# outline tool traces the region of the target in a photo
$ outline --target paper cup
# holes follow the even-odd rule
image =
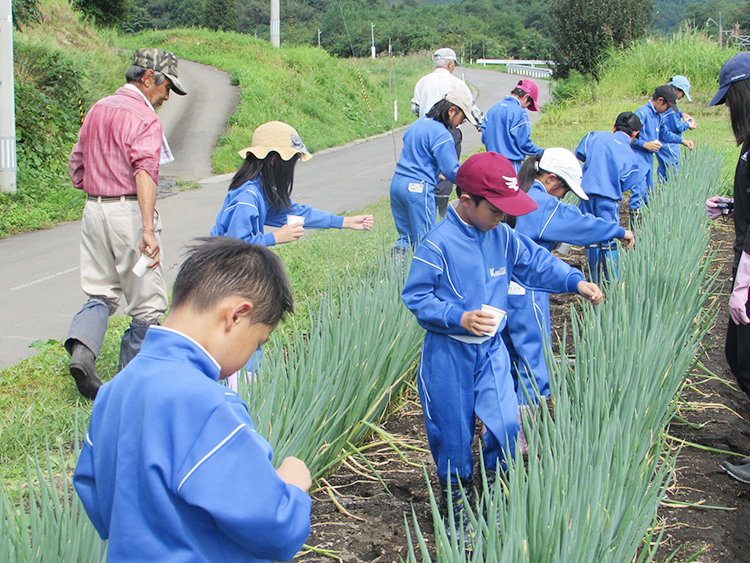
[[[295,215],[288,215],[287,218],[287,224],[291,225],[300,224],[300,223],[304,225],[305,219],[303,216]]]
[[[572,249],[572,245],[568,243],[560,243],[557,248],[557,252],[563,255],[567,255],[570,251]]]
[[[506,312],[497,308],[484,304],[480,307],[482,311],[492,313],[494,316],[495,325],[492,330],[492,331],[484,333],[487,336],[493,336],[496,334],[497,330],[506,316]]]
[[[132,273],[139,277],[143,277],[148,270],[148,265],[152,260],[152,259],[142,254],[139,259],[135,265],[132,269]]]

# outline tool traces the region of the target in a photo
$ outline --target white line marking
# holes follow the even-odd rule
[[[384,164],[364,171],[359,173],[355,174],[355,176],[359,176],[364,175],[384,167],[393,165],[393,161],[391,161]]]
[[[59,276],[64,275],[79,269],[79,266],[77,266],[57,273],[32,281],[22,285],[11,288],[10,291],[20,290],[33,285],[55,278]]]

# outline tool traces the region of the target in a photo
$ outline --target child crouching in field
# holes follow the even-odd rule
[[[456,182],[459,199],[450,205],[446,218],[429,233],[416,250],[402,296],[405,303],[426,330],[418,379],[418,385],[428,439],[441,487],[441,506],[445,517],[448,504],[447,482],[457,483],[459,478],[468,493],[474,464],[471,447],[474,435],[475,413],[487,428],[482,437],[484,463],[492,482],[498,464],[513,456],[519,425],[517,421],[518,401],[514,386],[508,352],[500,335],[505,323],[504,316],[495,327],[493,314],[481,310],[484,304],[506,311],[510,279],[515,275],[526,287],[549,292],[576,292],[597,304],[604,298],[599,287],[584,280],[581,273],[502,222],[506,214],[517,216],[532,212],[538,206],[526,193],[518,189],[516,173],[510,161],[493,151],[471,156],[459,169]],[[463,512],[459,487],[453,484],[451,491],[455,520]],[[465,524],[465,537],[471,534]]]
[[[281,319],[293,310],[292,293],[280,259],[266,248],[228,237],[215,237],[194,248],[174,280],[172,309],[162,325],[149,328],[138,356],[98,393],[74,477],[74,485],[87,513],[102,538],[108,539],[108,562],[197,561],[237,561],[290,560],[302,546],[310,532],[310,473],[303,462],[293,457],[285,458],[277,471],[272,467],[272,447],[256,433],[244,402],[217,381],[239,370],[265,341]]]

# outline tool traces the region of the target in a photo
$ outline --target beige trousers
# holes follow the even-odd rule
[[[126,303],[125,313],[137,320],[154,323],[168,309],[168,295],[161,262],[156,269],[150,270],[141,278],[132,273],[132,269],[140,257],[139,245],[142,235],[142,219],[138,201],[122,200],[108,202],[86,201],[81,225],[80,268],[82,290],[90,297],[101,299],[109,305],[111,315],[116,311],[123,296]],[[161,246],[160,235],[162,228],[161,221],[155,211],[154,225],[156,242]]]

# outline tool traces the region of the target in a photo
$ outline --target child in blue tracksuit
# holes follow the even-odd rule
[[[331,228],[347,228],[357,230],[370,230],[373,225],[373,215],[343,217],[292,202],[290,196],[292,192],[294,171],[297,160],[307,161],[312,157],[294,128],[282,122],[274,121],[259,126],[253,133],[252,146],[238,152],[244,161],[230,184],[228,192],[210,235],[238,238],[250,243],[268,246],[296,241],[304,234],[304,228],[326,229]],[[303,217],[305,221],[287,225],[289,215]],[[274,233],[264,233],[264,225],[279,227]]]
[[[538,98],[539,91],[536,84],[531,80],[525,79],[520,81],[511,94],[496,104],[489,110],[482,123],[482,141],[485,145],[487,150],[503,155],[511,161],[517,174],[527,155],[538,155],[543,150],[530,139],[531,128],[526,108],[532,111],[539,111]]]
[[[274,469],[271,446],[255,430],[244,402],[218,381],[239,369],[256,349],[265,342],[279,321],[293,310],[291,289],[280,259],[267,248],[224,237],[214,237],[193,248],[174,281],[172,307],[162,326],[150,326],[138,355],[117,376],[99,389],[73,479],[74,485],[89,518],[102,538],[108,539],[107,558],[108,563],[195,562],[291,560],[309,536],[311,500],[306,492],[312,483],[309,471],[301,460],[288,456]]]
[[[585,281],[580,273],[501,221],[506,213],[517,216],[530,212],[537,206],[526,193],[518,189],[517,180],[512,164],[504,157],[490,151],[471,156],[460,168],[457,175],[458,200],[449,205],[447,217],[433,229],[417,248],[402,295],[404,302],[426,331],[418,377],[418,386],[429,443],[442,489],[443,506],[447,505],[446,482],[469,484],[473,471],[472,445],[476,414],[485,425],[483,457],[486,469],[492,474],[508,455],[512,458],[519,427],[517,420],[518,402],[511,375],[509,357],[500,334],[488,335],[495,328],[500,331],[505,327],[503,318],[496,327],[492,313],[482,311],[482,304],[507,311],[508,286],[514,275],[531,289],[555,292],[576,292],[597,303],[603,298],[599,287]],[[454,485],[451,501],[461,511]]]
[[[307,161],[312,157],[294,128],[284,122],[272,121],[259,126],[253,133],[252,146],[238,152],[244,162],[233,178],[222,206],[210,235],[233,237],[249,243],[267,246],[296,241],[304,235],[304,228],[320,229],[343,228],[370,231],[373,225],[373,215],[365,215],[345,217],[318,210],[308,205],[300,205],[291,201],[294,172],[297,160]],[[248,374],[256,373],[260,359],[260,351],[251,358],[246,367]],[[238,387],[238,373],[226,379],[228,384],[235,392]],[[265,233],[265,225],[279,227],[274,233]],[[293,221],[298,217],[303,219],[298,222]],[[292,221],[287,220],[292,215]]]
[[[664,182],[667,178],[667,168],[679,169],[680,149],[682,138],[682,134],[689,129],[696,129],[695,120],[688,114],[683,112],[678,109],[674,110],[670,107],[663,115],[661,131],[666,131],[675,135],[680,139],[680,143],[668,142],[661,134],[662,147],[656,152],[657,166],[657,177],[660,182]],[[691,85],[686,76],[678,75],[673,77],[667,85],[672,86],[676,89],[678,101],[685,97],[691,102],[690,91]]]
[[[515,229],[551,252],[559,241],[584,246],[617,238],[624,239],[630,248],[634,242],[633,233],[616,223],[584,213],[576,206],[563,203],[562,199],[568,191],[572,191],[582,200],[589,199],[581,186],[582,173],[580,164],[571,151],[563,148],[548,148],[540,155],[526,159],[519,175],[519,185],[537,204],[537,209],[516,219]],[[547,292],[530,289],[514,277],[510,284],[507,305],[507,325],[502,335],[509,352],[514,378],[518,377],[516,388],[519,404],[527,404],[524,388],[535,403],[534,379],[541,397],[549,396],[549,376],[545,359],[545,349],[551,347],[551,325],[549,296]]]
[[[415,249],[418,243],[434,225],[436,208],[434,191],[441,174],[448,180],[454,183],[459,164],[454,141],[451,130],[456,128],[466,119],[476,126],[476,122],[471,112],[471,98],[462,90],[453,90],[433,106],[424,117],[418,119],[408,128],[403,137],[404,145],[390,187],[390,200],[393,217],[399,235],[394,249],[401,253],[410,246]]]
[[[622,112],[617,116],[612,133],[597,131],[587,134],[578,145],[575,156],[584,163],[581,185],[583,190],[588,196],[588,200],[581,200],[579,206],[582,212],[593,215],[619,226],[620,220],[620,203],[624,192],[631,191],[631,200],[643,184],[642,171],[630,146],[637,137],[641,128],[641,121],[634,112]],[[593,281],[599,282],[602,270],[606,279],[617,276],[618,251],[613,239],[588,246],[587,251],[589,267]]]
[[[631,146],[635,155],[645,183],[638,190],[631,193],[630,206],[631,212],[636,218],[639,214],[640,209],[648,203],[648,198],[654,187],[654,153],[660,149],[663,142],[682,144],[692,149],[693,142],[683,139],[663,126],[663,114],[670,108],[675,111],[680,111],[676,104],[677,98],[677,91],[674,87],[667,85],[657,87],[652,97],[645,105],[635,111],[641,122],[640,135],[633,141]]]

